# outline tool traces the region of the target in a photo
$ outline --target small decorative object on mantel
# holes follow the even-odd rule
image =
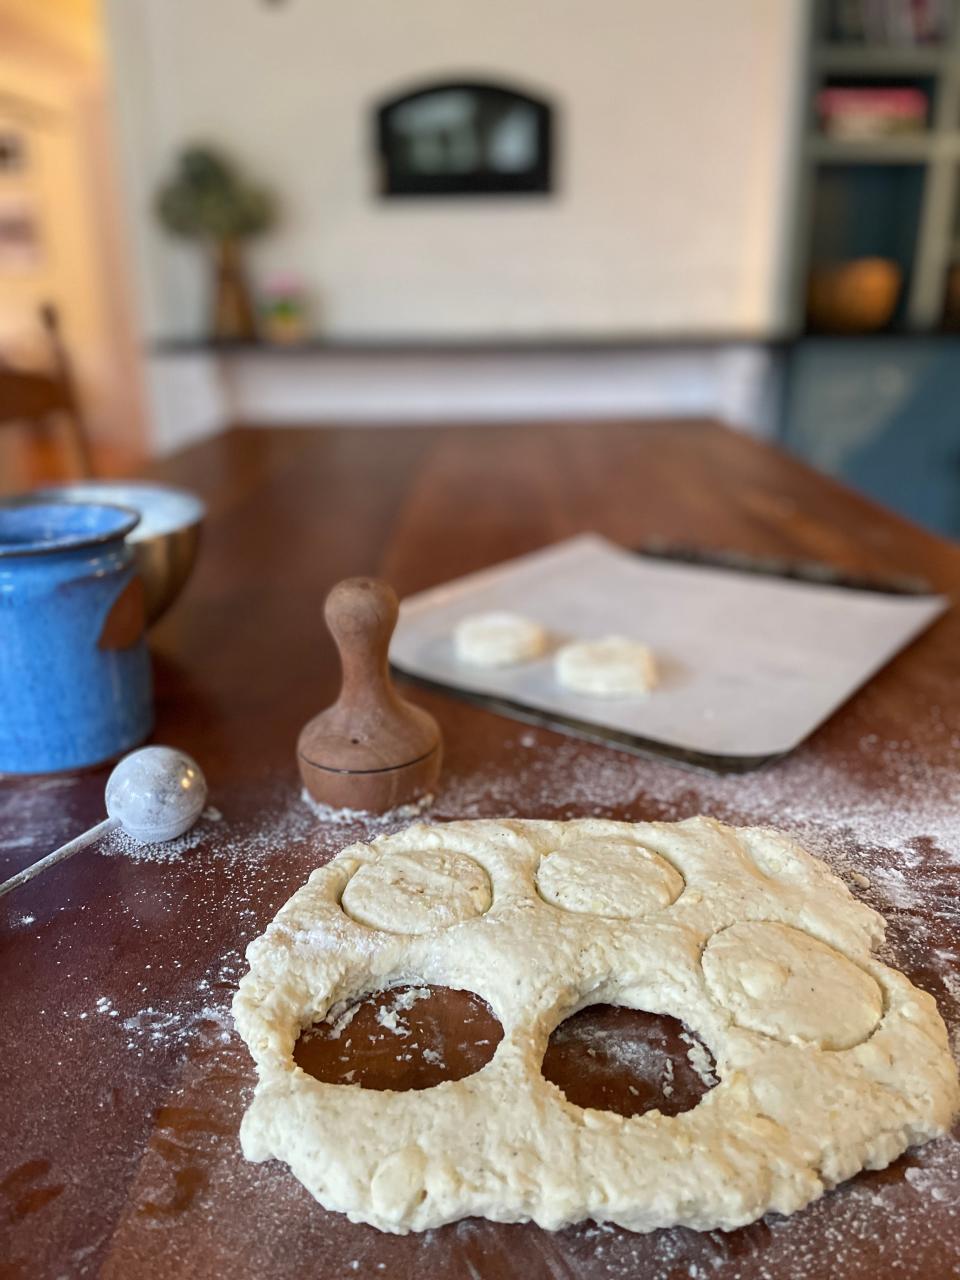
[[[303,342],[307,336],[307,307],[305,290],[299,279],[290,275],[278,275],[268,281],[264,290],[260,308],[264,336],[271,344],[292,345]]]
[[[833,333],[863,333],[876,332],[887,327],[892,320],[899,300],[902,283],[902,270],[894,260],[876,257],[863,257],[833,264],[815,265],[810,271],[807,294],[807,313],[809,326],[815,331]]]
[[[190,146],[181,153],[174,177],[159,191],[156,207],[161,222],[171,233],[204,242],[214,258],[215,283],[211,321],[212,334],[217,340],[238,341],[255,339],[257,331],[255,311],[245,273],[242,251],[243,241],[270,228],[275,218],[275,205],[271,192],[247,181],[221,152],[207,146]]]

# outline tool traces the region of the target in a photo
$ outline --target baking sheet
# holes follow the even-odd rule
[[[930,595],[896,595],[788,580],[724,568],[670,562],[629,552],[594,534],[586,534],[403,600],[390,654],[393,665],[405,674],[493,704],[508,713],[642,749],[661,749],[707,764],[726,761],[748,767],[793,749],[887,661],[946,610],[947,599]],[[656,655],[661,683],[647,696],[619,699],[586,696],[563,690],[553,678],[553,649],[572,639],[595,638],[620,633],[648,643]],[[455,625],[468,614],[509,609],[541,622],[551,634],[551,650],[540,660],[508,668],[480,669],[457,662],[451,637]]]

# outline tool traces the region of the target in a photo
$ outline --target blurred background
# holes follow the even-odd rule
[[[953,0],[412,0],[103,0],[0,0],[0,489],[5,492],[77,474],[119,475],[234,424],[426,423],[709,416],[769,439],[930,527],[956,537],[960,530],[960,23]]]

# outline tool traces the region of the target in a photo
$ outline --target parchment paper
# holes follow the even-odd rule
[[[587,534],[405,599],[389,656],[398,670],[467,695],[492,699],[500,710],[630,745],[714,757],[757,761],[789,751],[804,739],[877,670],[944,611],[948,602],[939,596],[905,596],[811,584],[728,569],[673,563],[628,552],[595,534]],[[623,699],[584,696],[563,690],[553,677],[553,649],[571,639],[598,638],[611,633],[634,637],[654,649],[661,681],[649,695]],[[513,610],[538,621],[550,630],[552,649],[543,659],[508,668],[480,669],[456,661],[451,632],[463,616],[492,610]]]

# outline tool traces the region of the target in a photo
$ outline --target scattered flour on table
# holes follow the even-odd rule
[[[142,845],[116,831],[101,842],[100,851],[143,861],[177,860],[205,842],[204,859],[257,861],[293,842],[313,842],[329,856],[348,842],[389,833],[418,819],[425,821],[503,816],[550,817],[622,815],[633,820],[675,820],[702,812],[736,823],[779,826],[829,862],[858,890],[871,891],[894,908],[912,909],[924,903],[924,887],[909,872],[932,855],[953,867],[960,867],[960,813],[956,769],[918,765],[909,743],[880,744],[869,734],[860,742],[863,759],[876,763],[876,776],[868,786],[827,766],[803,749],[776,765],[746,775],[715,775],[612,752],[592,753],[571,740],[538,745],[534,733],[525,733],[513,767],[445,778],[437,797],[381,815],[318,806],[305,792],[265,807],[259,820],[234,831],[228,814],[212,819],[207,811],[192,832],[164,845]],[[883,775],[892,775],[901,791],[897,806],[891,809]],[[877,858],[878,850],[900,856]]]
[[[163,1003],[147,1004],[131,1013],[121,1011],[110,996],[100,995],[91,1006],[77,1011],[63,1010],[62,1015],[68,1027],[71,1017],[81,1022],[99,1019],[117,1019],[116,1025],[125,1033],[117,1047],[141,1056],[154,1048],[186,1049],[202,1029],[206,1043],[217,1040],[225,1043],[232,1038],[232,1019],[229,1009],[232,988],[245,966],[239,953],[228,953],[214,967],[212,976],[202,978],[193,988],[185,990],[178,1000]]]
[[[362,823],[374,829],[396,823],[406,824],[414,821],[428,810],[434,802],[435,798],[432,794],[427,795],[415,802],[400,806],[381,814],[375,814],[368,811],[349,808],[335,808],[316,801],[304,787],[301,792],[301,798],[317,819],[326,825],[336,827]]]
[[[935,1171],[929,1168],[911,1167],[906,1169],[905,1176],[908,1183],[922,1195],[930,1196],[933,1200],[944,1201],[960,1195],[960,1182],[954,1180],[954,1184],[949,1189]]]
[[[161,1054],[170,1060],[171,1097],[198,1106],[204,1090],[221,1089],[222,1105],[237,1120],[254,1072],[232,1029],[229,1002],[246,965],[242,952],[310,871],[350,842],[396,831],[418,817],[425,821],[505,816],[565,818],[590,815],[675,820],[703,811],[730,822],[779,826],[824,860],[890,922],[884,957],[933,993],[960,1049],[960,810],[956,769],[918,761],[908,740],[887,741],[866,733],[860,742],[861,769],[846,777],[804,750],[764,771],[734,777],[695,773],[661,762],[594,750],[525,730],[506,768],[461,775],[450,766],[435,800],[414,812],[372,816],[314,809],[291,787],[242,821],[208,810],[192,832],[166,846],[141,846],[115,833],[100,845],[101,854],[145,864],[142,877],[118,879],[105,903],[64,904],[59,910],[98,910],[108,929],[142,931],[151,948],[136,976],[140,1000],[131,1002],[129,975],[111,989],[109,968],[95,976],[71,970],[70,934],[28,914],[15,919],[19,948],[32,936],[64,957],[61,982],[63,1051],[97,1037],[112,1085],[137,1095],[141,1058]],[[769,1218],[739,1234],[735,1251],[721,1234],[672,1230],[641,1240],[603,1225],[583,1224],[536,1244],[557,1274],[632,1280],[642,1268],[647,1280],[704,1279],[809,1280],[848,1268],[863,1257],[922,1258],[928,1231],[947,1242],[960,1239],[960,1143],[950,1136],[909,1153],[896,1177],[863,1174],[791,1219]],[[208,1209],[221,1194],[249,1206],[237,1247],[265,1260],[281,1252],[291,1215],[313,1211],[296,1181],[281,1167],[248,1165],[238,1156],[234,1121],[208,1140]],[[17,841],[27,830],[55,844],[71,836],[57,817],[59,779],[19,797],[0,796],[0,827]],[[452,1243],[494,1229],[469,1220],[416,1239],[415,1247],[423,1275]],[[368,1273],[391,1270],[392,1241],[376,1239],[360,1257],[360,1244],[338,1264]],[[403,1013],[425,988],[415,988],[387,1006],[385,1031],[404,1036]],[[201,1090],[190,1092],[178,1065],[198,1055],[205,1065]],[[191,939],[183,954],[210,957],[189,970],[177,950],[162,943],[187,931]],[[343,1036],[358,1005],[330,1011],[334,1037]],[[177,1252],[176,1217],[155,1223],[173,1257]],[[55,1150],[57,1109],[48,1109],[42,1141]],[[74,1274],[95,1274],[99,1260],[78,1250]],[[923,1226],[909,1212],[910,1197],[925,1203]],[[706,1084],[711,1066],[687,1054]],[[931,938],[928,916],[937,922],[939,936]]]
[[[957,803],[957,768],[924,764],[913,754],[911,742],[881,743],[869,734],[860,740],[860,755],[869,786],[818,759],[805,747],[784,760],[751,773],[723,775],[685,769],[663,761],[610,752],[592,753],[573,741],[537,745],[530,732],[520,739],[528,749],[516,755],[514,768],[445,780],[430,813],[462,818],[494,816],[508,813],[518,816],[553,816],[559,808],[577,816],[608,816],[613,810],[637,821],[652,818],[675,820],[701,812],[737,823],[776,824],[801,839],[812,834],[836,838],[844,844],[859,843],[916,853],[913,842],[922,837],[951,850],[952,859],[960,866],[960,807]],[[899,792],[896,808],[891,808],[887,779]],[[960,760],[960,737],[955,750]]]
[[[222,813],[214,807],[209,807],[204,810],[194,826],[188,832],[172,840],[160,843],[144,843],[131,836],[121,828],[111,831],[100,843],[100,851],[105,854],[121,854],[136,862],[177,862],[213,836],[210,825],[224,822]]]
[[[59,795],[68,795],[76,780],[73,774],[49,778],[11,779],[12,786],[0,786],[0,855],[40,847],[35,857],[42,856],[78,834],[62,804],[58,803]],[[22,868],[23,863],[19,862],[0,874],[0,880]]]
[[[410,988],[394,997],[389,1005],[385,1004],[377,1010],[377,1022],[386,1029],[400,1036],[406,1036],[412,1033],[402,1017],[402,1013],[410,1010],[417,1001],[429,998],[431,993],[429,988],[425,987]]]
[[[659,1084],[665,1096],[670,1097],[673,1092],[674,1064],[658,1048],[615,1027],[604,1027],[572,1021],[560,1024],[551,1039],[554,1045],[577,1047],[603,1069],[613,1066],[633,1073],[635,1077],[651,1082],[659,1077]],[[637,1097],[639,1092],[632,1086],[628,1086],[629,1091]],[[708,1052],[704,1050],[707,1063],[711,1061]],[[589,1067],[585,1065],[584,1071],[589,1073]]]
[[[343,1032],[350,1024],[361,1007],[361,1002],[346,1000],[331,1007],[323,1021],[331,1026],[329,1034],[330,1039],[339,1039]]]

